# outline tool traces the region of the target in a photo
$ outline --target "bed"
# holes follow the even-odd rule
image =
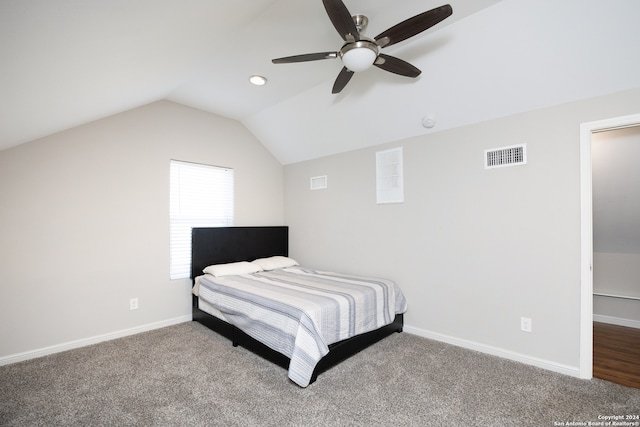
[[[288,227],[283,226],[267,227],[194,228],[192,234],[192,249],[191,276],[194,281],[193,294],[193,319],[231,340],[233,346],[241,346],[288,370],[288,377],[302,388],[314,382],[319,374],[374,343],[393,333],[402,331],[406,302],[402,293],[392,281],[320,271],[298,264],[288,256]],[[337,299],[345,308],[344,300],[362,299],[361,295],[351,296],[342,288],[364,289],[367,294],[377,294],[375,306],[380,306],[389,299],[389,306],[376,313],[362,315],[360,309],[346,308],[349,314],[321,315],[312,310],[311,315],[288,302],[293,293],[296,301],[301,292],[299,286],[312,289],[314,303],[321,299]],[[269,329],[293,327],[296,331],[271,336]],[[258,271],[245,271],[250,261],[258,260]],[[246,322],[260,316],[268,322]],[[324,295],[324,286],[332,287],[331,295]],[[337,326],[332,325],[326,318],[336,319]],[[277,292],[284,292],[281,300]],[[302,305],[313,304],[305,300]]]

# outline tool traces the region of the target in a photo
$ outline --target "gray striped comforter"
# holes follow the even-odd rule
[[[285,355],[291,359],[288,375],[291,380],[304,388],[308,385],[315,367],[321,358],[328,353],[328,345],[353,336],[377,329],[392,322],[397,313],[405,313],[407,305],[405,297],[395,283],[389,280],[327,272],[297,266],[251,274],[217,277],[206,275],[199,278],[199,297],[222,312],[228,321],[254,338]]]

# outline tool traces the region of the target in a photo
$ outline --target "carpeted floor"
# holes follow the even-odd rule
[[[601,380],[581,380],[404,333],[392,335],[320,376],[317,382],[304,389],[289,381],[284,370],[241,348],[233,348],[229,342],[194,321],[24,362],[0,367],[0,426],[399,426],[557,426],[571,422],[594,423],[611,416],[640,415],[640,389],[628,388]]]

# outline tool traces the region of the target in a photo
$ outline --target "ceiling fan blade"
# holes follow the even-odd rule
[[[345,41],[358,41],[360,38],[359,33],[351,15],[344,3],[340,0],[323,0],[324,7],[328,15],[336,30]],[[354,40],[347,40],[351,38]]]
[[[379,47],[385,47],[403,41],[424,31],[452,15],[452,7],[447,4],[415,16],[404,21],[392,27],[375,37],[376,42]]]
[[[336,94],[342,91],[342,90],[350,80],[354,74],[354,72],[345,67],[343,67],[336,80],[332,89],[332,94]]]
[[[421,74],[421,70],[412,65],[405,61],[395,57],[383,54],[380,54],[374,63],[374,65],[386,71],[394,73],[400,75],[415,78]]]
[[[286,57],[272,59],[272,63],[276,64],[287,63],[291,63],[312,61],[319,60],[337,58],[339,52],[321,52],[319,53],[314,53],[297,55]]]

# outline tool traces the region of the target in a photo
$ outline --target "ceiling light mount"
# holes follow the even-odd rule
[[[352,17],[352,18],[357,29],[359,33],[362,33],[366,28],[368,24],[368,19],[365,15],[357,14],[353,16]]]

